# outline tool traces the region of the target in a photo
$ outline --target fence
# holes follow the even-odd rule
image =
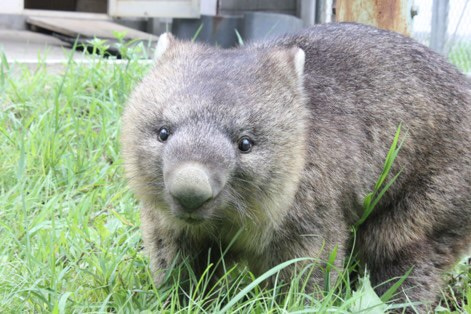
[[[436,51],[444,55],[461,70],[467,74],[471,74],[471,0],[413,0],[419,14],[413,18],[412,31],[412,37]]]

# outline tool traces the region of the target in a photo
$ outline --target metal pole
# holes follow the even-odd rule
[[[444,54],[445,52],[444,48],[445,46],[447,35],[448,18],[449,6],[449,0],[433,0],[432,15],[431,29],[430,48],[439,53]]]
[[[326,11],[327,1],[325,0],[318,0],[316,1],[315,16],[315,23],[326,23],[327,19],[326,20],[326,15],[327,9]]]
[[[315,24],[316,20],[316,0],[298,0],[297,5],[298,5],[298,9],[299,11],[298,16],[303,20],[304,26],[310,26]]]

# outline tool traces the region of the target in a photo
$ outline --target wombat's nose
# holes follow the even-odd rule
[[[213,193],[209,177],[205,168],[196,164],[187,164],[176,169],[170,177],[167,183],[167,186],[171,195],[176,199],[185,210],[190,211],[194,210],[202,206],[207,201],[212,198]]]

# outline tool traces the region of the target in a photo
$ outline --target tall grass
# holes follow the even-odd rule
[[[8,66],[3,54],[0,72],[0,236],[0,308],[2,312],[42,312],[63,313],[86,312],[273,312],[362,312],[385,310],[387,306],[376,295],[365,277],[356,285],[351,284],[348,269],[339,273],[339,279],[316,296],[306,293],[301,289],[304,276],[297,276],[289,283],[278,283],[273,289],[256,284],[264,278],[256,278],[242,265],[235,267],[227,265],[226,273],[214,287],[209,285],[208,277],[190,279],[189,302],[182,304],[180,282],[172,281],[158,289],[153,286],[147,259],[141,251],[142,246],[137,205],[123,178],[118,139],[122,106],[133,87],[150,67],[131,57],[123,64],[113,65],[98,57],[92,65],[77,65],[71,58],[63,74],[53,74],[43,65],[32,71],[20,66]],[[451,297],[445,290],[443,308],[462,308],[466,306],[466,294],[470,299],[469,278],[469,266],[462,264],[455,272],[453,284],[459,286]],[[178,277],[180,271],[189,271],[184,264],[175,266],[174,275]],[[264,276],[275,275],[284,265],[279,265]],[[313,261],[313,267],[319,264]]]
[[[449,61],[458,67],[462,71],[467,74],[471,74],[471,42],[459,42],[452,47],[450,53],[449,51],[448,57]]]

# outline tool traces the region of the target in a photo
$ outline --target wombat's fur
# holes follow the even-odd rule
[[[163,279],[162,273],[176,257],[189,258],[197,274],[206,266],[208,249],[218,252],[217,244],[228,245],[236,233],[240,231],[226,258],[244,259],[255,274],[259,274],[284,261],[298,257],[325,257],[337,244],[339,266],[347,253],[351,227],[361,217],[363,198],[371,191],[382,169],[386,154],[399,124],[407,131],[407,137],[393,168],[393,173],[402,172],[367,221],[359,228],[356,246],[359,259],[367,265],[374,285],[413,269],[403,289],[411,300],[434,301],[441,284],[440,276],[468,247],[471,234],[471,103],[470,84],[464,76],[440,56],[414,41],[395,33],[355,24],[327,24],[311,28],[298,34],[235,49],[225,50],[188,42],[180,42],[165,34],[158,45],[156,66],[142,81],[131,96],[123,118],[122,142],[126,169],[131,186],[141,202],[143,232],[157,284]],[[281,276],[289,281],[293,269],[286,269]],[[314,273],[311,282],[320,282],[322,274]]]

